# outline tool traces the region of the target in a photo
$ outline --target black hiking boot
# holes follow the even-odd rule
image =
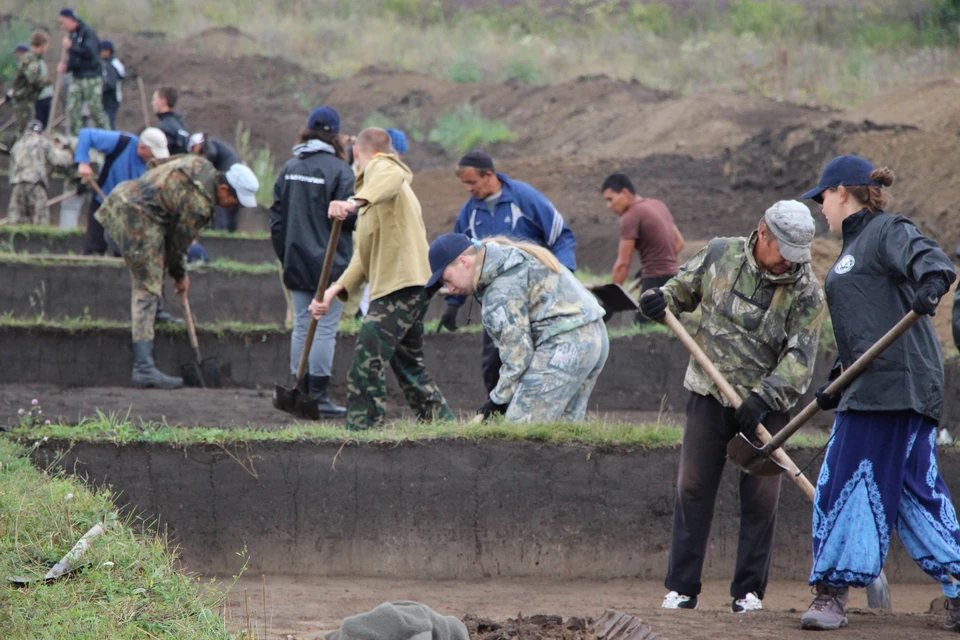
[[[946,607],[947,611],[944,626],[947,631],[960,632],[960,597],[946,599]]]
[[[329,380],[329,376],[314,376],[308,375],[306,381],[307,391],[310,396],[317,400],[317,405],[320,416],[325,417],[343,417],[346,413],[346,408],[335,404],[331,401],[328,392]]]
[[[182,378],[165,375],[156,368],[153,356],[153,341],[133,342],[133,360],[132,387],[138,388],[177,389],[183,386]]]

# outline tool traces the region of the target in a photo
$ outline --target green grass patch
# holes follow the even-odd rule
[[[42,578],[51,564],[58,561],[88,529],[100,522],[110,523],[101,537],[95,540],[81,561],[89,567],[68,579],[18,590],[6,585],[0,590],[0,623],[5,638],[53,639],[58,638],[191,638],[200,640],[232,638],[216,611],[222,605],[217,592],[197,579],[174,570],[175,557],[164,538],[143,530],[141,523],[131,519],[116,519],[112,495],[106,490],[92,491],[79,481],[54,472],[35,469],[27,456],[27,450],[8,439],[0,439],[0,577],[19,575],[33,579]]]
[[[198,445],[228,445],[252,442],[295,442],[396,443],[445,439],[527,441],[650,449],[677,446],[682,436],[680,426],[671,423],[651,424],[634,424],[623,422],[589,421],[575,423],[521,424],[493,421],[477,424],[458,422],[423,423],[411,420],[398,421],[381,430],[351,431],[332,423],[306,423],[280,429],[239,429],[187,428],[159,423],[133,423],[120,413],[82,421],[76,425],[39,425],[16,429],[12,437],[41,440],[45,438],[70,441],[105,442],[121,445],[136,443],[172,444],[177,446]]]
[[[62,229],[52,226],[30,225],[7,225],[0,228],[0,238],[16,236],[21,236],[25,238],[37,237],[64,240],[81,239],[85,233],[84,229],[79,228],[71,229]],[[202,231],[200,235],[201,241],[205,238],[210,238],[240,240],[270,240],[270,234],[265,231],[243,232],[232,232],[211,229]]]
[[[87,316],[81,317],[63,317],[55,320],[34,317],[22,318],[14,317],[9,311],[0,316],[0,328],[35,330],[47,330],[60,331],[71,334],[115,330],[130,330],[130,322],[98,319]],[[220,322],[218,323],[206,323],[197,325],[198,332],[214,333],[218,338],[230,335],[247,336],[253,334],[261,336],[287,334],[290,330],[280,324],[260,324],[237,322]],[[156,331],[159,335],[186,336],[186,330],[183,325],[171,324],[157,324]]]
[[[502,123],[485,119],[476,108],[468,104],[464,104],[442,114],[437,118],[436,127],[429,133],[428,140],[439,144],[450,153],[458,155],[471,149],[501,142],[510,142],[516,140],[516,136]]]
[[[86,257],[78,256],[74,259],[66,260],[54,255],[0,252],[0,264],[27,264],[37,266],[66,267],[93,267],[126,268],[123,262],[119,260],[106,260],[97,256]],[[192,273],[217,272],[252,275],[279,274],[279,262],[249,263],[226,258],[218,258],[208,263],[192,263],[187,265],[188,271]]]

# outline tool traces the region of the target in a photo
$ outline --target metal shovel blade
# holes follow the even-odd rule
[[[315,421],[320,419],[319,411],[316,399],[304,393],[296,386],[290,389],[284,387],[280,385],[275,385],[273,400],[273,405],[275,408],[293,415],[300,418]]]
[[[222,388],[222,379],[219,362],[217,356],[203,359],[201,368],[204,382],[207,388]]]
[[[762,477],[779,475],[789,469],[774,460],[764,448],[759,448],[742,434],[738,435],[729,441],[727,447],[727,457],[743,470],[750,474]]]
[[[185,386],[195,388],[205,388],[204,379],[200,367],[195,361],[190,361],[181,364],[180,369],[181,376]]]

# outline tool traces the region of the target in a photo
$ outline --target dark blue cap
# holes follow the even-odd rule
[[[386,131],[390,137],[392,146],[395,151],[401,155],[406,154],[408,146],[407,142],[407,138],[405,134],[402,130],[392,128],[388,128]]]
[[[113,53],[115,51],[114,44],[111,40],[102,40],[100,44],[100,50],[109,50]]]
[[[426,285],[428,289],[434,287],[439,281],[446,267],[471,246],[482,247],[480,242],[460,233],[447,233],[436,238],[430,246],[428,258],[432,274]]]
[[[874,167],[869,161],[854,155],[838,156],[830,161],[823,170],[817,187],[800,196],[804,199],[812,199],[819,203],[823,202],[822,194],[825,190],[842,186],[883,186],[869,178],[870,174],[874,171]]]
[[[58,15],[65,17],[78,21],[80,20],[74,9],[70,8],[62,8]]]
[[[21,42],[16,44],[14,48],[14,52],[25,52],[31,50],[28,44],[24,42]]]
[[[307,128],[320,131],[326,131],[334,133],[339,133],[340,129],[340,117],[336,110],[329,106],[324,105],[313,109],[308,117]]]

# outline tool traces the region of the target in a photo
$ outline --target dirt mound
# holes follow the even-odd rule
[[[560,615],[543,615],[521,616],[498,622],[469,614],[462,618],[472,640],[511,640],[515,638],[523,638],[529,640],[579,640],[586,637],[588,627],[593,621],[589,618],[572,617],[565,620]]]
[[[910,124],[932,133],[960,134],[960,79],[948,76],[929,80],[914,86],[898,88],[884,93],[850,113],[850,117],[856,119],[867,119],[882,123]]]

